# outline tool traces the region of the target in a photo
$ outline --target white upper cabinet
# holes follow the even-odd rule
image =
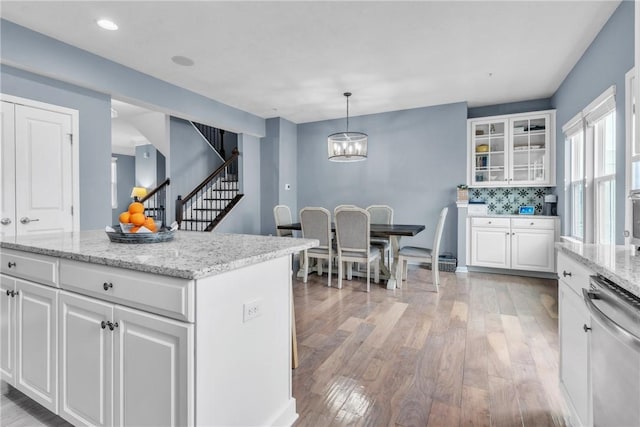
[[[555,158],[554,154],[555,118],[555,111],[540,112],[490,117],[468,120],[468,140],[469,144],[468,163],[468,184],[473,187],[544,186],[555,186]]]

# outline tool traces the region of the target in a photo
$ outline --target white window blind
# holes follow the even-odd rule
[[[586,126],[592,126],[596,123],[615,110],[615,86],[611,86],[583,110],[584,118]]]

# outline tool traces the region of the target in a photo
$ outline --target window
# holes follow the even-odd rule
[[[118,209],[117,196],[117,158],[112,156],[111,161],[111,203],[112,209]]]
[[[609,244],[615,244],[615,213],[616,161],[615,108],[615,86],[612,86],[562,127],[566,138],[566,174],[567,178],[565,188],[567,212],[567,228],[571,237],[581,241]]]
[[[568,172],[570,177],[569,195],[570,199],[569,207],[570,207],[571,228],[570,235],[579,240],[584,240],[584,189],[585,185],[584,174],[584,154],[583,131],[580,130],[568,138],[570,154],[570,168]]]

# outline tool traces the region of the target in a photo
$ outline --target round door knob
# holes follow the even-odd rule
[[[8,225],[12,222],[10,218],[3,218],[0,220],[0,224],[4,225]]]

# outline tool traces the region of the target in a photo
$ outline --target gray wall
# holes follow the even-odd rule
[[[111,133],[110,98],[106,95],[24,71],[5,65],[0,65],[0,92],[7,94],[79,110],[79,135],[76,140],[79,145],[80,225],[81,229],[102,229],[112,221],[112,215],[110,189]]]
[[[366,132],[369,137],[369,158],[363,162],[347,163],[330,162],[327,158],[327,136],[332,133],[345,130],[345,119],[316,122],[298,125],[298,183],[297,187],[298,207],[319,206],[332,210],[339,204],[354,204],[363,207],[373,204],[388,204],[394,208],[394,223],[425,224],[427,229],[413,238],[403,238],[401,243],[431,247],[439,211],[445,206],[449,207],[442,243],[442,252],[457,252],[457,236],[456,185],[465,183],[467,151],[466,132],[467,108],[465,102],[445,105],[354,117],[350,117],[350,130]]]
[[[179,195],[185,196],[190,192],[218,167],[222,164],[220,158],[190,123],[184,120],[172,117],[170,121],[170,161],[171,194],[175,199]],[[168,218],[174,218],[174,211],[168,212]]]
[[[135,182],[137,186],[146,188],[148,192],[154,189],[157,185],[157,149],[151,144],[146,144],[144,145],[139,145],[135,147],[136,156],[135,157]]]
[[[468,108],[468,118],[475,118],[511,114],[523,113],[535,111],[547,110],[552,108],[551,98],[543,98],[545,99],[530,100],[496,105]]]
[[[127,210],[129,205],[132,201],[131,196],[130,198],[132,188],[135,183],[135,157],[121,154],[113,154],[112,157],[117,157],[117,193],[118,207],[112,210],[112,220],[111,224],[117,224],[118,220],[119,214]]]
[[[274,205],[283,204],[289,206],[292,212],[292,216],[297,216],[297,125],[282,118],[274,118],[266,120],[266,136],[260,140],[261,152],[261,230],[261,234],[276,234],[273,211]],[[287,183],[290,188],[286,190]]]
[[[623,1],[561,85],[552,98],[552,106],[557,109],[556,152],[558,208],[560,215],[565,213],[565,191],[563,185],[565,177],[565,141],[561,127],[611,85],[616,85],[616,208],[616,242],[621,245],[624,241],[623,236],[625,209],[625,75],[634,65],[634,2]],[[566,217],[563,223],[563,232],[566,232]]]

